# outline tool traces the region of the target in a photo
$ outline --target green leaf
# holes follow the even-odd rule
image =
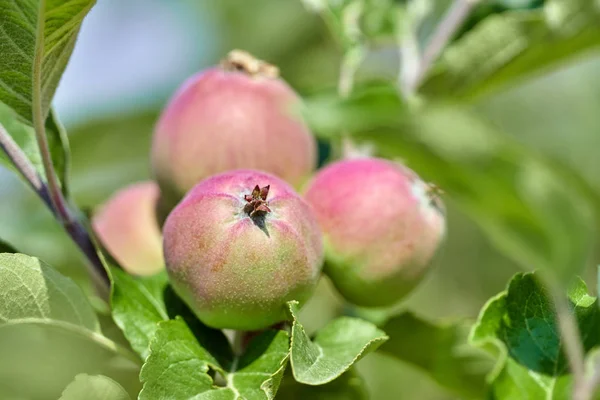
[[[224,367],[204,348],[198,343],[197,339],[181,318],[173,320],[161,322],[150,346],[150,355],[143,366],[140,377],[144,385],[139,400],[160,398],[183,399],[203,398],[212,399],[273,399],[281,380],[288,357],[289,339],[286,331],[266,331],[251,341],[245,354],[233,360],[230,368]],[[220,387],[213,377],[215,373],[220,374],[224,381]]]
[[[0,253],[15,253],[17,252],[12,245],[9,244],[1,240],[0,241]]]
[[[78,374],[72,383],[68,385],[59,400],[78,400],[82,399],[93,400],[131,400],[131,398],[125,390],[115,381],[103,375],[96,375]]]
[[[69,279],[64,277],[36,258],[20,254],[2,253],[0,257],[0,354],[0,393],[11,398],[58,398],[62,390],[80,373],[100,373],[118,381],[131,394],[135,394],[140,386],[137,381],[138,361],[135,355],[101,335],[99,323],[93,309],[80,289]]]
[[[33,95],[34,90],[41,90],[42,116],[47,117],[53,95],[71,54],[83,19],[94,4],[95,0],[31,0],[27,1],[1,0],[0,7],[3,11],[0,17],[0,46],[3,56],[0,60],[0,101],[12,108],[26,122],[32,125]],[[41,63],[38,77],[34,76],[35,65]]]
[[[358,318],[342,317],[331,322],[317,332],[315,339],[311,341],[296,316],[298,305],[294,300],[288,303],[289,314],[293,320],[290,360],[294,377],[298,382],[311,385],[321,385],[332,381],[340,376],[365,355],[375,350],[388,339],[385,333],[369,322]]]
[[[174,292],[168,283],[168,278],[166,271],[147,277],[135,277],[128,274],[120,268],[112,267],[111,272],[113,283],[111,301],[113,318],[135,351],[144,359],[148,356],[150,342],[158,327],[158,323],[177,317],[182,317],[208,350],[221,362],[226,365],[232,358],[231,349],[222,331],[210,328],[202,324]]]
[[[498,357],[497,365],[488,378],[492,385],[491,390],[496,398],[539,398],[568,399],[570,395],[571,376],[566,375],[568,368],[563,349],[552,302],[545,289],[539,282],[535,273],[519,273],[512,278],[506,291],[492,298],[484,307],[471,333],[471,342]],[[567,296],[581,333],[584,348],[587,352],[600,343],[600,312],[597,299],[587,294],[587,289],[583,281],[579,280],[570,289]]]
[[[468,344],[467,339],[469,327],[466,323],[459,323],[440,326],[421,319],[410,313],[404,313],[389,320],[381,327],[391,338],[380,347],[379,351],[418,368],[428,375],[441,386],[464,398],[477,399],[484,398],[487,388],[485,379],[492,366],[491,358],[481,351]]]
[[[549,163],[534,152],[523,147],[464,109],[455,107],[431,107],[412,115],[407,114],[394,88],[381,85],[366,85],[365,89],[358,88],[347,101],[332,100],[333,96],[317,97],[308,102],[308,117],[316,131],[324,135],[338,135],[343,131],[351,133],[357,143],[366,142],[376,145],[378,155],[394,159],[399,158],[423,178],[434,183],[447,193],[449,198],[477,222],[497,247],[525,268],[546,268],[565,278],[574,275],[585,266],[593,238],[594,213],[589,196],[580,189],[580,182],[565,178],[566,174],[558,167]]]
[[[132,277],[124,271],[118,268],[112,268],[111,273],[113,282],[111,300],[113,318],[135,351],[144,359],[148,356],[148,347],[151,339],[156,331],[158,322],[169,319],[164,302],[163,293],[168,283],[168,278],[165,272],[148,277]]]
[[[69,164],[67,140],[64,131],[49,108],[57,86],[71,54],[83,19],[94,4],[96,0],[0,0],[0,7],[3,11],[0,16],[0,47],[2,54],[0,61],[0,123],[6,126],[9,134],[44,177],[40,162],[39,153],[33,133],[33,109],[41,109],[40,118],[45,122],[47,139],[52,159],[64,193],[68,193],[66,179]],[[14,116],[7,112],[14,111]]]
[[[58,321],[71,324],[85,328],[93,332],[100,332],[100,326],[95,314],[80,288],[68,278],[64,277],[47,265],[36,258],[20,254],[0,254],[0,325],[4,323],[16,323],[23,321],[53,322]]]
[[[44,181],[46,179],[41,157],[35,135],[34,129],[30,126],[20,121],[16,113],[6,105],[0,102],[0,123],[5,128],[17,147],[20,148]],[[68,187],[67,180],[69,169],[69,147],[67,137],[54,112],[51,112],[47,118],[46,123],[46,133],[53,163],[55,170],[62,185],[62,189],[65,194],[68,194]],[[0,164],[5,166],[11,170],[16,171],[11,160],[6,155],[4,151],[0,151]]]
[[[543,9],[525,11],[509,11],[491,16],[480,22],[467,34],[446,49],[437,67],[432,72],[420,89],[423,94],[430,97],[448,97],[469,98],[488,93],[511,84],[519,80],[544,71],[600,46],[600,8],[595,0],[547,0]]]
[[[365,383],[362,377],[352,368],[339,377],[332,381],[326,384],[317,386],[301,384],[294,379],[292,374],[286,374],[282,382],[278,392],[278,398],[289,400],[303,400],[307,399],[316,400],[368,400],[370,397]]]

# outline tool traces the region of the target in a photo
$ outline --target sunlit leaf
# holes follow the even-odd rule
[[[82,292],[70,279],[66,278],[38,259],[21,254],[2,253],[0,257],[0,330],[0,393],[9,398],[58,398],[63,389],[80,373],[103,374],[117,381],[131,394],[135,394],[139,388],[137,377],[139,365],[135,355],[100,334],[100,326],[93,309]]]
[[[291,364],[294,377],[298,382],[311,385],[321,385],[332,381],[351,368],[353,364],[369,353],[374,351],[389,338],[385,333],[369,322],[358,318],[342,317],[334,320],[318,331],[313,341],[308,337],[303,327],[297,319],[297,302],[288,302],[289,313],[293,320],[290,355]]]
[[[482,310],[477,323],[471,333],[471,342],[498,357],[497,364],[489,377],[494,398],[504,399],[515,398],[534,398],[569,399],[572,383],[570,378],[553,305],[545,287],[540,284],[535,273],[520,274],[514,276],[506,291],[492,298]],[[587,294],[587,289],[583,281],[577,281],[568,292],[570,308],[576,319],[583,339],[583,346],[587,352],[600,343],[600,312],[597,299]]]
[[[183,318],[196,336],[202,339],[204,345],[216,359],[226,365],[226,360],[231,360],[232,354],[226,338],[220,330],[209,328],[197,319],[189,309],[174,292],[168,284],[168,278],[165,271],[149,277],[134,277],[115,267],[111,269],[113,284],[111,300],[113,318],[122,331],[134,350],[144,359],[148,356],[150,342],[158,328],[158,323],[177,317]]]
[[[283,374],[288,355],[289,341],[286,331],[265,331],[250,342],[246,351],[242,356],[234,358],[228,368],[222,365],[202,346],[183,320],[179,319],[161,322],[150,346],[150,355],[144,365],[140,376],[144,386],[139,398],[142,400],[168,397],[172,399],[193,399],[200,395],[207,399],[273,399]],[[224,382],[215,383],[214,373],[218,373]]]

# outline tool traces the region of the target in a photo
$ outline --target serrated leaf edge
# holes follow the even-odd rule
[[[299,323],[296,315],[294,309],[300,302],[294,300],[287,302],[287,307],[293,321],[292,327],[292,331],[290,335],[290,345],[289,358],[294,378],[297,382],[313,386],[317,386],[326,384],[336,379],[351,368],[356,362],[369,353],[376,350],[382,344],[390,338],[384,332],[377,328],[377,330],[383,333],[383,336],[371,340],[364,345],[362,349],[340,373],[334,375],[326,380],[322,380],[317,383],[305,381],[300,377],[298,376],[294,367],[294,362],[291,356],[294,340],[294,328],[299,327],[306,336],[306,333],[303,326]],[[354,318],[347,317],[347,318],[365,321],[358,318]]]

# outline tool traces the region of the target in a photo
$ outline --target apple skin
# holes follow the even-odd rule
[[[326,261],[324,271],[342,296],[350,302],[360,306],[373,307],[391,306],[400,300],[418,284],[428,269],[445,236],[445,214],[441,202],[432,195],[430,186],[424,183],[414,172],[399,164],[386,160],[374,158],[359,158],[335,162],[319,171],[307,187],[305,198],[314,210],[324,235]]]
[[[159,196],[159,189],[155,182],[145,181],[128,186],[115,193],[107,202],[102,205],[92,219],[92,225],[94,230],[101,242],[111,254],[127,272],[137,275],[150,275],[156,273],[164,268],[164,263],[162,249],[162,237],[156,216],[155,210]]]
[[[235,170],[208,178],[195,186],[168,216],[163,229],[166,266],[173,288],[195,313],[202,322],[211,327],[223,329],[252,330],[263,329],[287,318],[285,303],[293,299],[303,304],[312,294],[321,273],[323,258],[322,236],[315,217],[307,203],[284,181],[270,174],[253,170]],[[248,208],[256,185],[262,188],[269,186],[267,196],[255,204],[257,210],[253,217]]]
[[[308,180],[316,168],[317,158],[317,144],[312,134],[299,115],[298,110],[301,105],[301,99],[288,84],[269,69],[267,73],[262,70],[249,70],[243,66],[228,64],[229,60],[222,65],[206,69],[189,78],[176,92],[163,111],[155,128],[151,152],[151,165],[154,177],[161,189],[160,207],[164,216],[173,208],[194,185],[207,177],[231,170],[247,168],[261,170],[274,174],[298,189]]]

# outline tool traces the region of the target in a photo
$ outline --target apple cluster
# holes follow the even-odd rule
[[[311,296],[323,271],[346,301],[359,306],[384,307],[394,305],[418,284],[428,269],[445,235],[445,220],[443,206],[433,189],[407,167],[399,163],[372,157],[346,159],[334,162],[317,171],[317,147],[315,139],[300,115],[301,99],[280,76],[277,68],[242,51],[232,51],[221,64],[194,75],[179,88],[163,111],[155,128],[151,152],[153,180],[132,185],[119,191],[94,214],[92,225],[101,242],[124,269],[133,274],[150,275],[166,267],[172,287],[206,325],[217,328],[256,330],[276,324],[286,318],[285,303],[294,299],[302,304]]]

